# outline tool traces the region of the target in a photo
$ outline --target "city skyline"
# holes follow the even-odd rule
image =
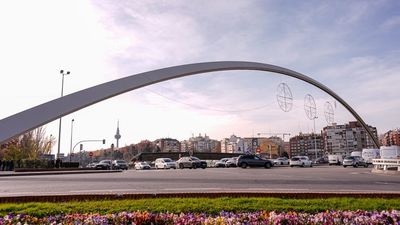
[[[138,73],[170,66],[207,61],[233,60],[261,62],[281,66],[307,75],[331,88],[353,107],[369,125],[377,127],[379,135],[400,126],[396,116],[400,110],[400,101],[398,97],[400,48],[396,40],[400,39],[400,3],[393,1],[333,2],[253,1],[223,1],[211,2],[193,1],[190,5],[183,1],[151,2],[64,1],[55,3],[51,1],[31,2],[22,2],[5,1],[0,4],[0,23],[4,30],[0,45],[1,49],[0,58],[4,64],[0,69],[1,96],[3,105],[0,118],[6,117],[47,101],[60,97],[61,85],[60,70],[71,71],[70,75],[65,76],[64,95],[102,83]],[[106,139],[106,146],[96,143],[88,144],[88,149],[107,148],[113,143],[118,120],[120,123],[120,147],[145,139],[154,140],[165,136],[183,140],[193,134],[204,133],[219,140],[232,134],[240,136],[255,136],[263,132],[284,133],[313,132],[313,121],[306,117],[304,110],[304,96],[309,93],[316,99],[317,107],[316,131],[327,125],[324,115],[324,105],[327,100],[334,106],[335,120],[339,125],[355,119],[331,97],[311,85],[285,76],[262,72],[238,71],[212,73],[171,80],[139,89],[110,99],[63,117],[61,145],[61,152],[68,153],[70,148],[70,138],[71,120],[74,119],[73,143],[87,139]],[[291,89],[294,97],[292,111],[282,112],[276,100],[276,87],[284,81]],[[54,121],[46,126],[47,134],[57,137],[58,123]]]

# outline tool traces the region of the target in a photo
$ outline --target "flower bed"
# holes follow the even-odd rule
[[[236,213],[228,212],[222,212],[217,215],[213,215],[201,213],[183,213],[177,214],[169,213],[133,212],[123,212],[119,213],[102,215],[98,214],[76,214],[49,216],[40,218],[22,214],[15,215],[9,214],[0,219],[0,224],[88,224],[99,224],[103,225],[110,224],[134,224],[138,225],[153,224],[200,224],[209,225],[216,224],[220,225],[229,224],[235,225],[242,224],[274,224],[278,225],[289,224],[360,224],[400,224],[400,211],[395,210],[389,211],[366,211],[358,210],[356,211],[330,211],[315,213],[285,212],[269,212],[265,211]]]

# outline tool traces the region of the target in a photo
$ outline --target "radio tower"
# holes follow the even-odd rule
[[[121,137],[119,129],[119,120],[117,123],[117,130],[115,136],[114,136],[116,140],[116,148],[119,149],[119,140]]]

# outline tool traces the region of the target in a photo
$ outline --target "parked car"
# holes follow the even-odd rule
[[[129,170],[128,169],[128,165],[126,161],[122,160],[114,160],[112,164],[113,169]]]
[[[191,156],[189,157],[181,157],[177,162],[178,166],[180,169],[187,168],[191,168],[195,169],[197,168],[201,168],[205,169],[207,166],[207,162],[196,157]]]
[[[151,169],[150,165],[146,162],[136,162],[134,167],[135,167],[136,170],[147,170]]]
[[[342,155],[328,155],[328,161],[329,165],[341,165],[343,160],[343,159]]]
[[[95,169],[97,169],[106,170],[111,169],[112,161],[110,160],[101,160],[100,162],[96,164]]]
[[[85,167],[90,168],[95,168],[98,163],[99,162],[93,162],[91,163],[90,163]]]
[[[303,167],[307,166],[312,167],[313,165],[312,166],[312,161],[306,156],[294,156],[296,157],[292,157],[289,161],[290,168],[291,167],[298,166]]]
[[[273,161],[275,165],[289,165],[289,159],[285,157],[280,157],[276,159],[273,160],[275,161]]]
[[[256,155],[248,154],[250,155],[242,155],[238,157],[237,162],[237,166],[240,167],[244,168],[251,167],[264,167],[268,169],[272,167],[273,165],[273,161],[267,159],[263,159]]]
[[[177,165],[176,167],[176,162],[169,158],[157,158],[155,161],[155,168],[158,169],[169,169],[171,168],[176,169]]]
[[[327,157],[321,157],[319,158],[318,158],[315,160],[315,164],[328,164],[329,162]]]
[[[231,158],[223,158],[215,162],[214,167],[219,168],[223,167],[222,168],[226,167],[226,162]]]
[[[229,168],[230,167],[237,167],[237,161],[238,157],[234,157],[230,158],[230,159],[226,161],[225,166],[225,167]]]
[[[343,161],[343,167],[352,166],[356,168],[356,167],[361,166],[368,167],[368,165],[362,157],[358,156],[346,156]]]

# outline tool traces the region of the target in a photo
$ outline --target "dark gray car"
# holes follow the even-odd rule
[[[356,156],[346,156],[343,161],[343,167],[352,166],[356,168],[356,167],[361,166],[368,167],[368,165],[364,160],[362,157]]]
[[[124,170],[128,170],[128,163],[127,165],[126,161],[122,160],[114,160],[112,165],[113,169],[117,169],[117,170],[119,169]]]
[[[176,162],[178,166],[180,169],[187,168],[195,169],[198,168],[203,168],[203,169],[207,168],[207,162],[196,157],[191,156],[189,157],[183,157],[181,158]]]
[[[251,167],[264,167],[268,169],[272,167],[273,166],[273,162],[272,161],[267,159],[263,159],[256,155],[242,155],[238,157],[237,162],[237,166],[240,167],[244,168]]]

